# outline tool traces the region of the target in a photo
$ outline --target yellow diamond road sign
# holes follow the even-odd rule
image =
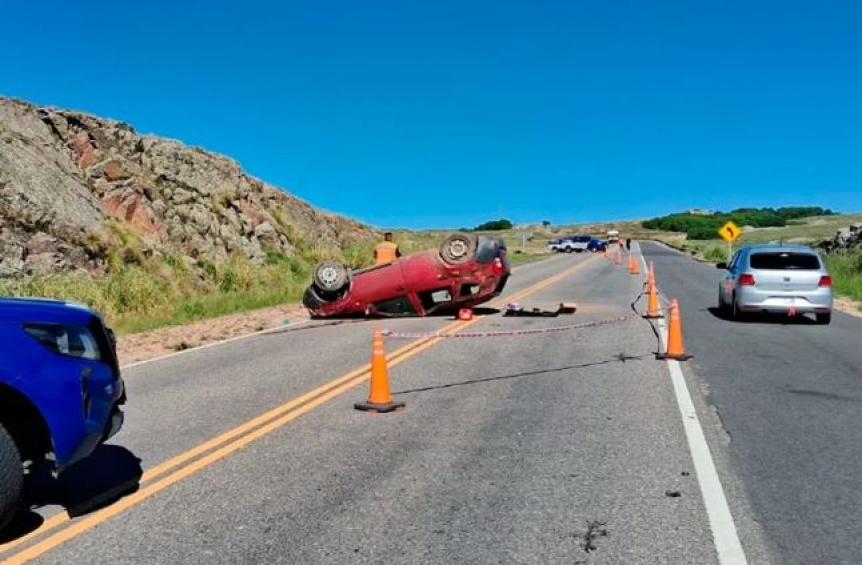
[[[738,239],[742,233],[741,229],[732,221],[728,221],[725,225],[721,227],[718,233],[727,243],[731,243]]]

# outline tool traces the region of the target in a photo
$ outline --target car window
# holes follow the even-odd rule
[[[818,270],[821,268],[819,258],[815,255],[808,253],[784,252],[755,253],[751,257],[750,264],[753,269],[768,270]]]
[[[736,267],[738,263],[741,253],[741,251],[737,251],[732,257],[731,261],[728,265],[728,270],[734,270]]]

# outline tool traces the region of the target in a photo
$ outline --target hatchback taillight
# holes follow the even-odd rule
[[[831,287],[832,285],[832,280],[831,276],[827,275],[825,275],[820,278],[818,286],[821,287]]]
[[[751,274],[742,274],[739,278],[739,286],[755,286],[755,281],[754,276]]]
[[[501,274],[505,271],[505,267],[501,257],[496,257],[493,263],[494,271],[497,275]]]

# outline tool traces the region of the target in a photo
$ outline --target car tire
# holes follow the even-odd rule
[[[314,285],[321,290],[328,292],[337,292],[346,286],[349,281],[349,274],[345,265],[335,261],[324,261],[317,264],[314,269],[313,278]]]
[[[732,298],[731,309],[731,316],[733,320],[740,321],[751,321],[754,315],[752,313],[741,310],[738,304],[737,299],[735,293]]]
[[[718,310],[721,315],[726,318],[730,316],[731,312],[731,308],[723,301],[721,293],[719,291],[718,300]]]
[[[831,323],[832,316],[831,311],[830,313],[816,314],[815,319],[817,324],[826,325]]]
[[[12,437],[4,427],[0,424],[0,533],[4,530],[15,516],[20,508],[23,490],[23,467],[19,451]]]
[[[451,234],[444,239],[440,246],[439,251],[440,256],[445,263],[452,265],[464,264],[474,258],[477,250],[478,242],[476,238],[465,234]]]

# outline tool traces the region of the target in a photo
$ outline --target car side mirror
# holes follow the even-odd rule
[[[716,268],[719,269],[726,270],[727,268],[727,263],[722,262],[716,264]]]

